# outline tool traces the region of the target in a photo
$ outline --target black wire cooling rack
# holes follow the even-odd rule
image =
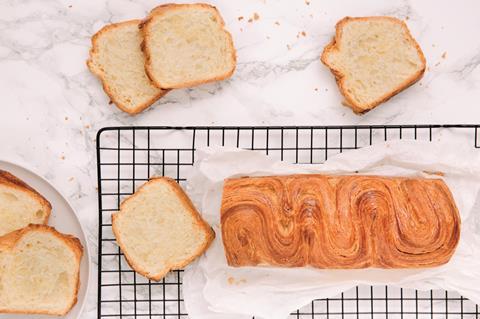
[[[100,130],[97,136],[97,162],[99,206],[98,287],[98,318],[188,318],[183,302],[182,291],[183,271],[173,271],[160,282],[152,282],[133,272],[115,242],[111,228],[111,213],[117,210],[121,201],[152,176],[159,175],[172,177],[182,184],[186,183],[185,172],[195,162],[195,150],[200,147],[211,146],[228,146],[256,150],[278,159],[294,163],[321,163],[332,155],[383,141],[397,139],[410,139],[432,141],[451,141],[457,146],[464,144],[480,150],[480,125],[410,125],[406,126],[327,126],[303,127],[111,127]],[[314,300],[311,304],[291,314],[291,318],[357,318],[463,318],[467,319],[479,318],[479,307],[456,293],[444,291],[420,291],[383,286],[359,286],[334,298]],[[457,153],[460,148],[450,150]]]

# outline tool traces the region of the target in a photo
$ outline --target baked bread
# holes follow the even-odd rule
[[[167,89],[192,87],[204,83],[226,79],[233,74],[236,64],[236,56],[232,38],[229,32],[225,30],[223,20],[216,8],[210,5],[198,3],[200,4],[169,4],[160,6],[154,9],[142,25],[142,30],[144,37],[143,49],[146,56],[146,63],[145,67],[148,75],[156,86]]]
[[[225,181],[221,210],[221,228],[227,263],[234,267],[265,265],[285,267],[299,267],[308,266],[327,269],[354,269],[371,267],[382,268],[413,268],[434,267],[447,263],[454,252],[460,237],[460,218],[453,197],[443,180],[436,179],[366,176],[294,175],[229,179]]]
[[[357,113],[365,113],[416,82],[423,76],[426,66],[426,61],[421,49],[410,33],[404,22],[392,17],[377,16],[379,17],[344,18],[337,23],[335,36],[332,42],[324,49],[321,60],[334,74],[341,93],[345,98],[345,104],[349,106]]]
[[[180,186],[172,179],[164,177],[155,177],[143,185],[131,196],[122,202],[119,212],[112,214],[112,227],[116,240],[130,265],[136,272],[152,280],[159,281],[171,270],[183,268],[206,250],[214,238],[214,232],[202,218]]]
[[[36,224],[47,224],[52,208],[50,203],[40,194],[24,182],[7,171],[0,170],[0,237],[10,232],[24,227],[31,223]]]
[[[67,314],[76,303],[80,280],[79,278],[80,262],[83,252],[83,248],[78,239],[72,236],[61,234],[53,228],[45,225],[32,225],[10,233],[0,238],[0,313],[44,314],[61,316]]]
[[[128,113],[133,114],[139,113],[151,105],[169,91],[158,88],[152,84],[145,73],[145,59],[140,47],[141,46],[142,38],[139,28],[140,20],[132,20],[105,26],[92,37],[92,46],[87,64],[90,70],[101,80],[104,90],[110,98],[112,102],[122,110]]]

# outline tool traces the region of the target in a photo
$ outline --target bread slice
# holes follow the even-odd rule
[[[135,194],[123,201],[120,207],[120,211],[112,215],[112,226],[115,237],[129,264],[138,273],[150,279],[157,281],[161,279],[171,270],[183,268],[206,250],[214,238],[215,234],[208,224],[204,221],[187,196],[174,180],[164,177],[155,177],[140,187]]]
[[[32,225],[0,237],[0,313],[44,314],[53,315],[65,315],[75,305],[80,281],[79,277],[80,261],[83,254],[83,247],[77,238],[60,233],[53,228],[45,225]]]
[[[392,17],[380,16],[376,17],[365,17],[355,18],[347,17],[339,21],[336,26],[336,34],[332,42],[325,48],[321,57],[322,62],[331,69],[336,78],[340,91],[344,95],[346,104],[352,108],[354,112],[359,113],[367,112],[419,80],[423,76],[426,66],[425,58],[418,44],[413,38],[404,22]]]
[[[90,57],[87,62],[89,69],[101,80],[104,90],[113,102],[122,110],[128,113],[133,114],[139,113],[151,105],[157,100],[168,92],[159,88],[152,84],[145,73],[145,59],[141,49],[142,36],[139,30],[139,25],[142,20],[132,20],[105,26],[92,37],[92,47],[90,51]]]
[[[40,194],[24,182],[12,174],[6,171],[0,170],[0,237],[10,232],[24,227],[31,223],[36,224],[47,224],[52,208],[50,203]]]
[[[223,20],[216,8],[209,4],[169,4],[160,6],[154,9],[142,25],[142,30],[144,37],[143,49],[146,56],[146,70],[149,77],[157,86],[165,89],[190,87],[204,83],[226,79],[232,75],[236,66],[236,56],[232,38],[229,32],[225,30]]]

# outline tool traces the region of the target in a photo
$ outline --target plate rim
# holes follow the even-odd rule
[[[79,224],[81,233],[85,239],[85,245],[84,250],[86,251],[87,261],[87,277],[85,291],[85,295],[82,303],[79,310],[78,316],[76,316],[76,319],[79,319],[83,313],[85,308],[91,283],[90,284],[91,278],[91,254],[87,236],[84,228],[77,215],[78,215],[76,211],[73,207],[69,199],[56,187],[48,180],[29,165],[23,162],[19,164],[7,159],[0,157],[0,166],[2,162],[10,165],[19,167],[31,173],[40,179],[54,189],[65,201],[72,211],[75,218]]]

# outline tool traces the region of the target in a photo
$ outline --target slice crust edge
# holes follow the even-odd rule
[[[421,79],[426,69],[426,60],[422,50],[417,42],[413,37],[408,27],[405,22],[396,18],[388,16],[347,17],[348,16],[337,22],[335,35],[331,42],[325,47],[321,57],[322,63],[328,67],[335,77],[337,84],[342,95],[344,96],[347,106],[351,107],[354,112],[358,114],[362,114],[366,113],[417,82]],[[345,86],[344,81],[345,75],[342,71],[337,69],[327,61],[331,52],[340,50],[338,45],[342,36],[344,26],[349,22],[353,20],[360,21],[367,21],[372,19],[376,20],[379,19],[388,20],[397,24],[400,24],[402,28],[406,33],[407,38],[410,44],[414,46],[422,62],[422,68],[390,92],[385,94],[369,104],[362,105],[358,104],[348,92]]]

